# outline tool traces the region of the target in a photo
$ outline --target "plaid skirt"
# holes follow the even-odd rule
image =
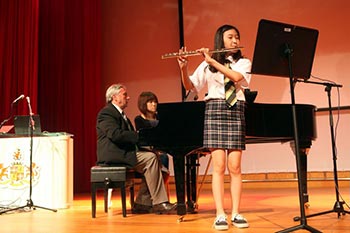
[[[209,100],[206,104],[204,126],[204,131],[203,146],[207,148],[234,149],[245,150],[245,118],[244,114],[245,106],[245,101],[239,101],[232,107],[228,107],[225,100],[217,99]]]

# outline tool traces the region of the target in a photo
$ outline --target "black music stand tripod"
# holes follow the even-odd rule
[[[32,158],[33,152],[32,154],[33,146],[33,132],[35,128],[35,123],[33,119],[33,114],[31,109],[29,97],[27,97],[30,113],[29,123],[30,137],[30,173],[29,178],[30,176],[29,191],[29,197],[27,201],[26,205],[21,206],[10,209],[6,209],[6,210],[0,212],[0,215],[4,213],[21,209],[29,208],[31,211],[31,209],[36,210],[34,209],[39,208],[52,211],[55,212],[57,212],[57,210],[39,206],[35,205],[34,204],[32,200],[32,173],[33,173],[32,169],[33,167]]]
[[[294,78],[292,66],[292,62],[291,58],[293,53],[293,50],[288,43],[286,43],[284,52],[288,59],[289,72],[290,90],[291,94],[292,114],[294,134],[295,149],[297,170],[298,184],[300,213],[301,217],[297,220],[300,220],[300,225],[292,227],[279,231],[277,233],[283,233],[290,232],[298,230],[303,229],[316,233],[320,233],[322,232],[308,225],[307,224],[305,213],[303,198],[302,181],[301,176],[302,178],[301,167],[301,160],[299,146],[298,126],[297,122],[296,111],[295,99],[294,88]]]
[[[296,112],[295,95],[294,93],[295,77],[309,77],[311,70],[318,34],[317,30],[297,26],[263,19],[259,23],[258,33],[256,41],[252,66],[252,73],[266,75],[284,77],[289,78],[291,102],[291,106],[293,129],[293,137],[295,144],[296,166],[297,170],[300,216],[300,224],[277,232],[284,233],[304,229],[316,233],[322,232],[308,225],[305,214],[304,203],[302,173],[301,169],[302,165],[300,151],[298,127]]]
[[[330,131],[331,135],[333,166],[334,181],[335,185],[336,201],[334,205],[332,210],[325,211],[318,213],[307,215],[306,218],[317,216],[334,212],[337,213],[337,217],[340,218],[340,214],[344,215],[346,214],[350,214],[350,212],[345,210],[343,206],[345,202],[339,200],[338,178],[337,163],[336,143],[335,142],[334,127],[332,110],[331,97],[331,91],[332,87],[336,87],[339,88],[343,86],[338,84],[325,82],[324,83],[305,80],[299,80],[297,81],[308,83],[324,85],[325,86],[325,90],[327,93],[328,99],[329,119]],[[294,220],[297,221],[299,220],[299,217],[295,217]]]

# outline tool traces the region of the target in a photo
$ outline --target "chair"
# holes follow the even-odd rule
[[[118,166],[107,167],[99,166],[92,166],[91,169],[91,194],[92,214],[92,218],[96,218],[96,197],[98,189],[104,189],[104,212],[107,213],[108,211],[108,189],[113,189],[120,188],[121,192],[122,209],[123,217],[126,217],[126,188],[129,188],[130,192],[130,202],[132,207],[134,203],[134,180],[133,180],[135,173],[133,170],[126,168],[128,167]]]

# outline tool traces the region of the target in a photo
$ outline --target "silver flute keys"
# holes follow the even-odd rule
[[[182,56],[192,56],[201,55],[202,53],[196,50],[192,50],[194,51],[186,51],[179,53],[181,52],[168,53],[161,56],[162,59],[174,58]],[[245,47],[237,47],[235,48],[226,48],[215,50],[210,50],[209,53],[222,53],[239,50],[243,49]]]

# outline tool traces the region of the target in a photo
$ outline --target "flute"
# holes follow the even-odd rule
[[[181,52],[168,53],[161,56],[162,59],[173,58],[175,58],[181,56],[192,56],[201,55],[202,53],[195,50],[191,51],[186,51],[179,53]],[[237,47],[235,48],[225,48],[214,50],[208,50],[210,51],[208,53],[212,54],[213,53],[224,53],[226,52],[240,50],[244,48],[245,47]]]

